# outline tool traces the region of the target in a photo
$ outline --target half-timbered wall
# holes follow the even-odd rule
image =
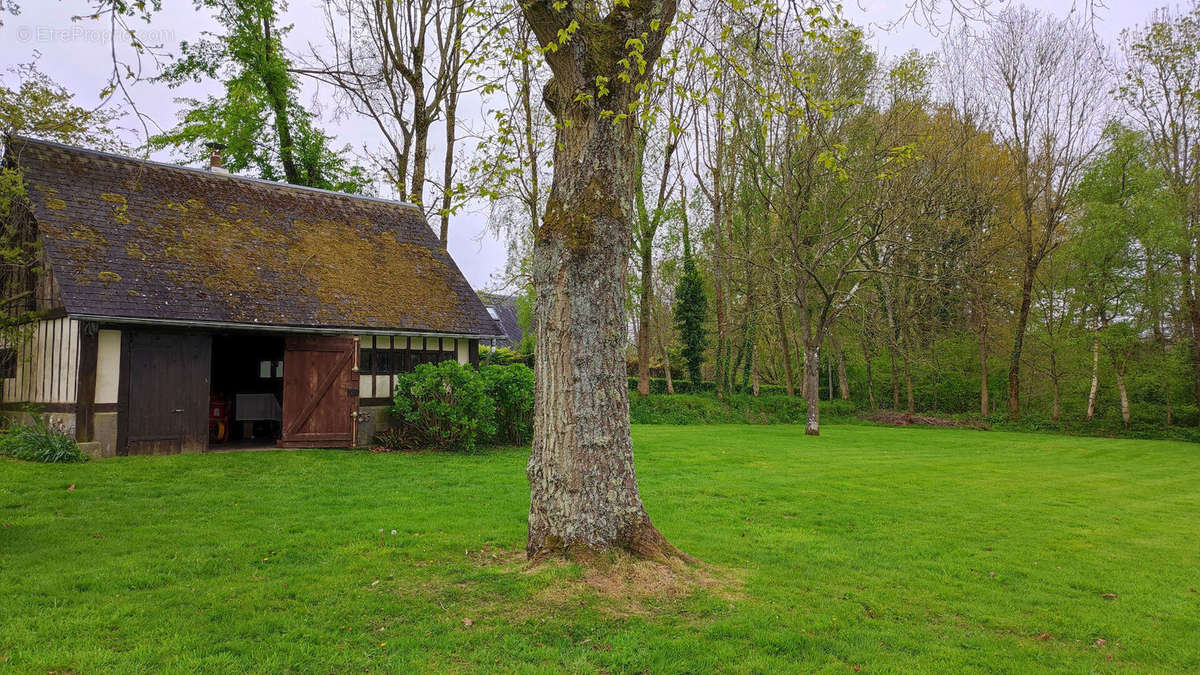
[[[79,365],[80,321],[66,317],[40,321],[22,343],[16,346],[15,360],[12,369],[13,377],[3,378],[3,403],[74,404],[77,399],[77,373]]]
[[[463,365],[469,362],[469,340],[463,339],[431,337],[379,336],[364,335],[359,337],[359,347],[364,358],[360,357],[360,399],[391,399],[394,388],[396,373],[409,371],[421,363],[454,360]]]

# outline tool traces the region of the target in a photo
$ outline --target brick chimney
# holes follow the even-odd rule
[[[210,163],[209,170],[216,173],[229,174],[229,171],[222,166],[222,157],[221,152],[226,148],[225,144],[217,142],[210,142],[205,145],[210,151]]]

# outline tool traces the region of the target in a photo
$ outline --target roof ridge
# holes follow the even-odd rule
[[[424,212],[416,205],[412,203],[372,196],[355,194],[245,176],[229,173],[220,173],[201,168],[190,167],[173,163],[135,157],[58,142],[21,135],[5,135],[6,147],[14,141],[43,145],[115,160],[150,165],[167,169],[213,177],[250,182],[265,186],[372,202],[410,209],[424,216]]]

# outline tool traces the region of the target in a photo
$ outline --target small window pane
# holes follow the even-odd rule
[[[388,350],[377,350],[375,354],[376,365],[377,369],[376,372],[382,374],[388,374],[393,373],[392,352]]]
[[[367,348],[360,348],[359,355],[359,366],[360,372],[367,373],[373,372],[374,350]]]
[[[260,362],[259,367],[259,377],[263,379],[268,379],[271,377],[272,365],[272,361],[265,360]]]
[[[274,361],[275,365],[274,370],[276,378],[283,378],[283,361],[281,360],[279,361]]]

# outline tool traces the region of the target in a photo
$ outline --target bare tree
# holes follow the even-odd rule
[[[339,88],[355,112],[373,121],[383,140],[384,152],[371,154],[394,188],[407,200],[426,210],[426,191],[430,183],[441,191],[436,209],[427,209],[439,216],[442,246],[448,241],[449,219],[466,194],[456,180],[454,152],[458,135],[457,109],[462,95],[485,86],[478,76],[485,65],[480,53],[491,46],[492,36],[487,29],[497,20],[484,3],[470,3],[466,0],[417,0],[397,3],[390,0],[334,0],[325,4],[326,32],[333,51],[330,55],[311,48],[311,66],[295,70]],[[431,129],[440,119],[445,127],[441,182],[428,179]]]
[[[953,45],[968,52],[953,60],[962,67],[972,69],[969,77],[978,85],[978,94],[994,115],[994,130],[1016,163],[1019,218],[1015,219],[1015,236],[1022,259],[1021,285],[1009,360],[1008,403],[1010,419],[1019,419],[1022,354],[1037,272],[1045,258],[1061,243],[1061,228],[1071,210],[1070,192],[1100,142],[1102,125],[1108,115],[1107,54],[1094,38],[1084,17],[1073,15],[1060,19],[1022,6],[1002,11],[983,35],[968,35]]]

